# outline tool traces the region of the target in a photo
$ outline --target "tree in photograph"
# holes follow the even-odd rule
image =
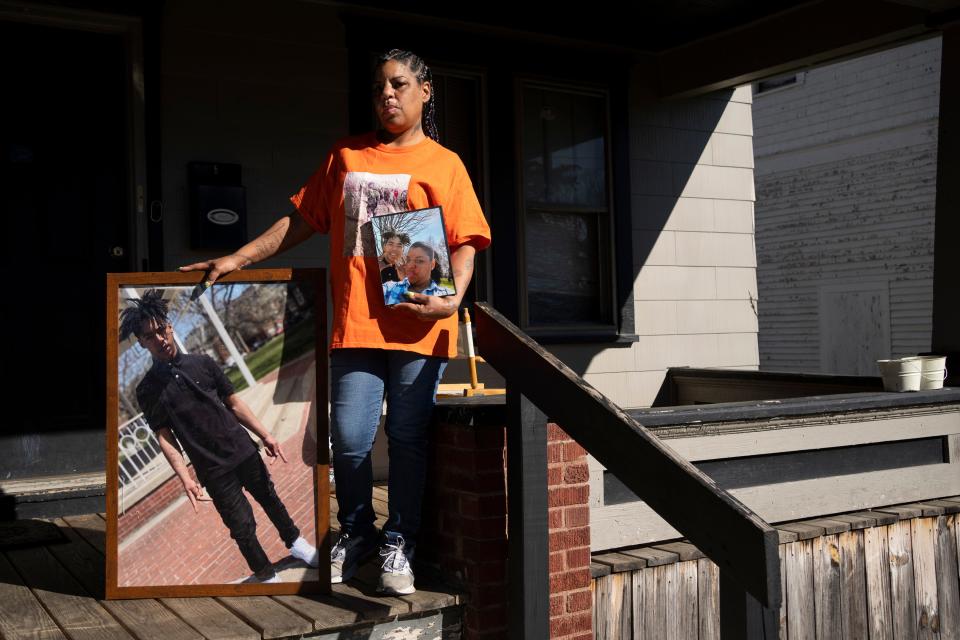
[[[441,274],[443,278],[452,278],[452,271],[449,261],[449,257],[446,243],[444,237],[429,237],[426,242],[435,250],[435,257]]]
[[[426,209],[420,211],[410,212],[398,215],[379,216],[371,219],[374,235],[378,240],[386,232],[391,231],[400,235],[404,234],[412,239],[427,228],[436,214],[436,209]]]

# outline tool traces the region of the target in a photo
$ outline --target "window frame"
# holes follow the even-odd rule
[[[560,80],[529,74],[517,74],[514,79],[516,135],[515,158],[517,196],[517,245],[518,297],[519,325],[525,332],[541,341],[573,342],[578,337],[584,338],[608,336],[612,338],[617,335],[619,326],[616,300],[617,282],[616,212],[613,174],[611,93],[608,86],[594,83]],[[530,88],[603,99],[603,110],[605,206],[602,211],[597,208],[563,204],[548,208],[530,207],[526,195],[523,136],[525,93]],[[597,219],[598,279],[604,286],[600,302],[610,320],[606,323],[590,322],[560,323],[553,325],[531,324],[529,317],[529,295],[527,265],[527,218],[531,211],[538,210],[575,214],[595,214]]]
[[[492,226],[493,209],[490,203],[490,170],[488,145],[489,135],[487,69],[474,65],[460,64],[444,60],[440,60],[431,65],[431,70],[434,77],[443,76],[475,81],[478,91],[476,108],[479,115],[477,138],[478,154],[474,159],[480,175],[475,177],[477,184],[475,188],[487,223]],[[472,292],[474,298],[495,304],[495,294],[493,284],[493,262],[486,252],[479,252],[476,257],[474,273],[468,292]],[[438,122],[442,138],[445,128]]]

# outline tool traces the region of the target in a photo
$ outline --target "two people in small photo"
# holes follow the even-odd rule
[[[452,295],[456,292],[441,284],[442,275],[437,258],[437,250],[426,242],[414,242],[410,245],[410,238],[405,234],[389,230],[381,235],[383,253],[380,257],[380,271],[385,303],[389,305],[411,301],[415,294],[438,296]]]

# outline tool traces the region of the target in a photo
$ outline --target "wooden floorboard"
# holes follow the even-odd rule
[[[97,514],[86,514],[84,515],[65,516],[63,520],[75,531],[88,542],[103,554],[106,553],[105,547],[106,543],[105,538],[106,524],[104,519]]]
[[[358,612],[346,606],[340,601],[332,597],[321,595],[302,596],[294,595],[287,595],[283,596],[275,596],[274,599],[304,618],[312,622],[315,630],[327,630],[332,631],[355,625],[363,621],[363,616]]]
[[[385,483],[374,484],[372,504],[376,518],[375,522],[375,526],[380,528],[385,524],[388,517],[388,507],[389,501],[387,488]],[[330,527],[332,531],[339,531],[339,523],[336,516],[338,509],[334,489],[332,486],[330,498]]]
[[[373,587],[358,582],[354,580],[347,583],[333,585],[331,595],[349,607],[357,609],[365,619],[370,620],[392,617],[410,613],[410,604],[397,598],[377,595]]]
[[[235,596],[216,598],[219,602],[259,632],[264,639],[281,638],[287,636],[299,635],[312,632],[314,628],[313,623],[296,614],[291,610],[267,596]]]
[[[76,531],[62,520],[57,520],[62,532],[69,542],[63,545],[51,545],[48,549],[94,599],[100,599],[104,598],[105,580],[104,555],[91,545]]]
[[[374,499],[379,501],[385,504],[388,502],[388,492],[386,486],[382,485],[375,485],[372,492]]]
[[[133,636],[139,640],[202,640],[202,636],[185,622],[158,601],[151,599],[138,599],[136,600],[127,600],[107,601],[103,603],[109,612],[121,622]]]
[[[36,547],[8,552],[7,557],[59,627],[73,640],[129,640],[131,636],[83,587],[55,557],[45,547]]]
[[[415,613],[444,608],[460,604],[460,596],[456,591],[443,586],[429,584],[425,586],[417,586],[417,591],[412,594],[399,596],[399,599],[409,603],[411,612]]]
[[[592,561],[610,567],[612,572],[617,572],[637,570],[647,567],[647,560],[636,556],[619,553],[607,553],[592,556]]]
[[[370,623],[385,622],[398,616],[430,612],[460,604],[462,596],[457,591],[421,581],[415,594],[399,597],[385,597],[375,593],[380,564],[373,560],[363,569],[362,575],[346,584],[335,585],[331,595],[169,598],[104,601],[106,526],[104,514],[84,514],[50,520],[63,537],[36,536],[21,547],[0,553],[0,637],[4,640],[213,640],[252,640],[297,637],[308,634],[369,627]],[[374,488],[374,505],[378,526],[386,521],[388,508],[386,487]],[[337,529],[335,499],[331,494],[331,527]]]
[[[24,547],[36,546],[42,544],[49,544],[63,541],[63,537],[57,526],[48,521],[33,519],[25,520],[0,521],[0,551],[4,551]]]
[[[642,559],[646,561],[648,567],[653,567],[677,562],[680,555],[669,550],[652,547],[645,548],[623,551],[624,555],[626,555]]]
[[[53,640],[66,639],[66,637],[27,586],[23,582],[6,557],[0,554],[0,636],[7,640]]]
[[[160,600],[163,604],[193,628],[209,640],[260,640],[261,634],[238,618],[214,598],[204,597],[198,598],[167,598]]]

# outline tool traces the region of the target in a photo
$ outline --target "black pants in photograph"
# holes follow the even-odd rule
[[[261,506],[278,531],[288,549],[299,536],[300,532],[277,495],[272,481],[259,453],[254,453],[229,472],[207,480],[206,488],[216,508],[251,570],[255,573],[263,572],[271,564],[256,536],[256,523],[252,508],[242,490],[246,489]]]

